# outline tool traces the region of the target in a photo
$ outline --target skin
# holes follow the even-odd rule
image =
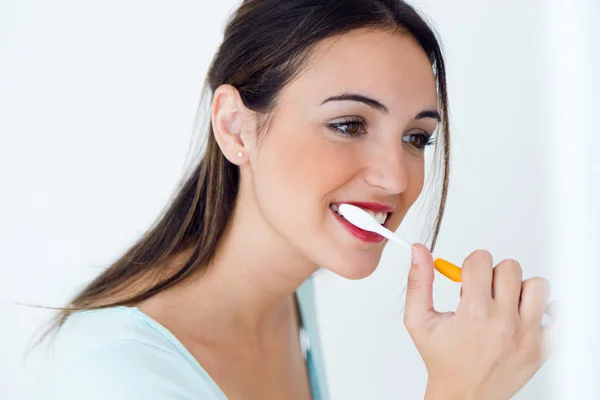
[[[168,328],[184,344],[230,399],[310,399],[309,385],[298,337],[298,325],[293,293],[320,265],[346,278],[359,279],[370,275],[378,265],[385,242],[375,244],[363,242],[351,235],[336,219],[329,207],[331,203],[357,201],[376,202],[394,207],[388,226],[394,231],[423,189],[424,171],[424,152],[414,146],[423,143],[423,135],[434,132],[439,121],[435,118],[415,118],[422,111],[437,111],[436,83],[429,60],[421,48],[412,38],[399,33],[359,30],[323,42],[316,51],[308,68],[282,90],[268,133],[259,141],[256,134],[257,115],[245,108],[236,89],[225,84],[215,91],[211,117],[216,139],[224,155],[241,169],[240,191],[230,224],[221,243],[214,261],[203,275],[161,293],[137,305],[141,310]],[[350,138],[328,126],[349,118],[360,117],[366,121],[366,134]],[[375,99],[386,107],[387,113],[357,101],[332,101],[322,104],[324,99],[351,92]],[[426,288],[430,283],[426,264],[423,277],[412,274],[412,287]],[[414,314],[414,326],[424,325],[426,307]],[[412,295],[413,302],[427,304],[427,297]],[[357,125],[349,124],[340,128],[351,132],[360,131]]]

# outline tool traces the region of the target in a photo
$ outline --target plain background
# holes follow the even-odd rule
[[[0,398],[20,399],[39,371],[34,358],[23,364],[23,352],[35,330],[51,314],[31,308],[15,306],[12,302],[59,306],[136,240],[165,206],[185,166],[193,136],[194,117],[208,63],[220,41],[226,20],[238,1],[150,1],[0,0],[0,273]],[[441,37],[447,58],[453,138],[452,178],[445,220],[435,254],[458,263],[479,247],[491,251],[496,262],[508,257],[521,261],[525,277],[540,275],[551,279],[554,297],[563,300],[570,347],[559,351],[515,398],[520,399],[595,398],[598,325],[583,326],[598,300],[594,283],[599,277],[591,260],[599,240],[594,224],[597,218],[599,164],[593,160],[598,141],[595,129],[598,58],[598,4],[594,1],[535,1],[426,0],[411,2],[432,20]],[[401,249],[388,247],[377,272],[363,281],[347,281],[326,272],[316,276],[320,324],[332,399],[422,399],[427,372],[402,324],[403,294],[407,257]],[[436,275],[435,302],[440,310],[452,310],[458,302],[458,285]],[[399,231],[412,240],[419,240],[415,213]]]

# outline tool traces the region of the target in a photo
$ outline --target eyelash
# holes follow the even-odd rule
[[[344,120],[330,124],[329,127],[336,132],[343,136],[352,138],[361,136],[367,133],[366,130],[367,125],[365,120],[356,118],[350,118],[345,120]],[[436,143],[436,139],[431,136],[433,135],[428,133],[421,132],[410,135],[412,137],[420,137],[426,142],[420,146],[412,145],[420,151],[424,151],[425,147],[433,145]],[[354,133],[350,133],[340,128],[351,124],[355,124],[359,125],[361,131]]]

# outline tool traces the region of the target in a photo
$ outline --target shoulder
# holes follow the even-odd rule
[[[47,370],[52,381],[50,391],[55,394],[52,398],[56,400],[73,400],[77,399],[102,400],[132,400],[153,398],[187,400],[198,399],[220,399],[214,389],[213,385],[199,365],[183,355],[172,338],[159,330],[134,309],[126,307],[116,307],[111,309],[77,312],[70,317],[59,331],[50,349],[50,360]]]

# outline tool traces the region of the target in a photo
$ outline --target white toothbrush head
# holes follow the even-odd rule
[[[368,213],[359,207],[347,204],[341,204],[338,208],[338,212],[347,220],[351,223],[359,228],[364,230],[381,234],[381,230],[385,228],[381,225]]]
[[[338,212],[349,222],[359,228],[368,231],[377,233],[386,238],[394,242],[402,245],[409,249],[411,248],[411,243],[404,239],[399,237],[383,226],[367,212],[360,208],[349,204],[341,204],[338,208]]]

